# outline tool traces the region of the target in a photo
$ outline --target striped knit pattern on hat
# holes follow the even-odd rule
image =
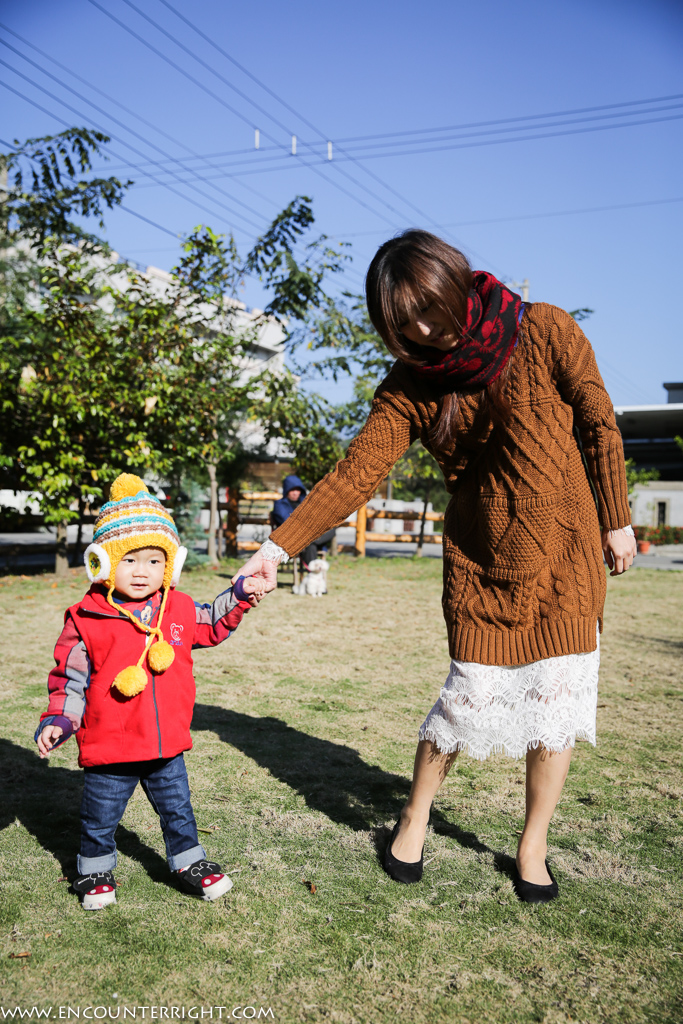
[[[157,498],[149,492],[143,481],[137,476],[130,474],[121,474],[112,484],[109,501],[103,505],[95,524],[93,543],[103,546],[111,561],[111,569],[106,582],[108,586],[113,587],[117,567],[120,561],[128,552],[143,548],[154,547],[162,549],[167,557],[163,585],[166,589],[170,586],[174,567],[174,560],[180,544],[178,533],[172,517]]]

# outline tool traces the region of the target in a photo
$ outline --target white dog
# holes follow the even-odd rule
[[[308,572],[301,583],[295,591],[300,595],[306,595],[314,597],[320,597],[327,593],[326,576],[330,566],[328,561],[323,557],[312,560],[308,566]]]

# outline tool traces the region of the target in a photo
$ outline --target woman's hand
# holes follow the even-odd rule
[[[637,552],[637,546],[636,539],[622,529],[613,531],[602,529],[602,545],[604,560],[611,571],[609,575],[614,576],[622,574],[631,566]]]
[[[41,759],[49,756],[57,741],[63,735],[63,729],[55,725],[48,725],[43,729],[38,738],[37,743]]]
[[[264,581],[265,585],[262,595],[276,589],[277,583],[277,563],[263,558],[258,550],[237,572],[231,581],[233,585],[240,576],[249,577],[251,576]]]

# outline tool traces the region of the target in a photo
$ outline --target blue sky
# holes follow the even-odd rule
[[[163,231],[123,210],[107,216],[107,236],[117,250],[145,264],[172,267],[178,250],[173,238],[203,221],[222,233],[232,230],[244,249],[296,193],[313,197],[317,231],[352,244],[353,261],[340,284],[358,291],[376,245],[403,227],[424,226],[462,248],[476,265],[508,280],[530,279],[531,297],[567,308],[590,307],[596,312],[585,324],[615,405],[665,401],[662,381],[683,380],[683,340],[678,305],[681,286],[683,91],[683,6],[675,0],[533,0],[473,4],[454,0],[348,0],[344,3],[197,0],[109,0],[2,0],[0,21],[20,37],[1,29],[0,79],[20,94],[1,88],[0,139],[51,134],[70,124],[102,125],[114,137],[107,172],[136,180],[125,205],[167,230]],[[334,400],[347,390],[329,384],[317,388]],[[256,285],[248,285],[244,297],[251,305],[261,301]],[[297,134],[297,154],[291,155],[291,134]],[[254,149],[256,127],[261,133],[259,151]]]

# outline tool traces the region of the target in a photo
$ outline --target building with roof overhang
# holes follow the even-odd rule
[[[654,525],[683,526],[683,451],[676,441],[676,437],[683,437],[683,383],[664,383],[668,402],[657,405],[615,406],[616,421],[621,431],[626,459],[632,459],[638,469],[656,470],[659,475],[657,480],[637,485],[631,498],[632,518],[636,525]]]

